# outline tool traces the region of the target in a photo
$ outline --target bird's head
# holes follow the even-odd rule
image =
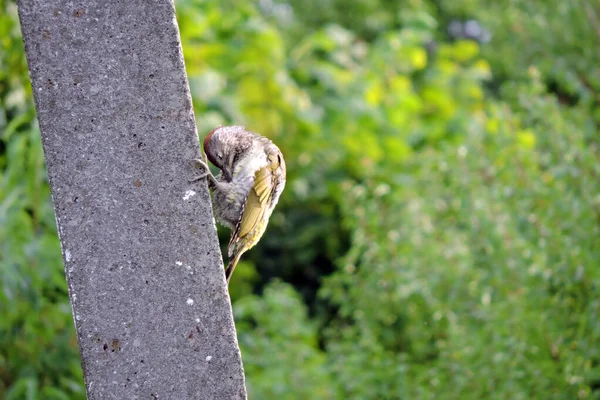
[[[209,161],[222,171],[224,177],[227,181],[231,181],[234,169],[234,164],[240,157],[251,145],[251,134],[242,126],[218,126],[209,132],[204,141],[203,147]]]

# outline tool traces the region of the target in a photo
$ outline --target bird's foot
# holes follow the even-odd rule
[[[195,162],[197,167],[203,170],[203,172],[196,176],[190,179],[189,182],[192,183],[196,182],[205,178],[211,174],[210,170],[207,164],[204,160],[200,159],[195,159],[194,162]]]

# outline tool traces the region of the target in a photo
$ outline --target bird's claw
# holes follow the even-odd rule
[[[209,171],[209,168],[207,164],[204,160],[200,159],[196,159],[193,161],[197,164],[196,165],[206,170],[207,171]]]
[[[194,183],[199,181],[207,177],[208,174],[206,173],[198,176],[196,176],[188,180],[189,183]]]
[[[198,167],[203,168],[204,172],[190,179],[189,182],[192,183],[196,182],[205,178],[209,175],[210,175],[210,170],[208,166],[204,160],[200,159],[195,159],[194,161]]]

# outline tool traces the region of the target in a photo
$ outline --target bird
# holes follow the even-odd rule
[[[227,285],[243,253],[255,246],[264,234],[270,217],[284,189],[286,181],[286,165],[281,151],[272,141],[261,135],[247,130],[245,126],[235,125],[233,126],[219,126],[210,131],[205,138],[203,144],[205,156],[220,172],[216,177],[212,174],[206,161],[201,159],[195,159],[197,166],[205,171],[193,178],[192,182],[207,178],[215,217],[220,224],[230,228],[232,232],[228,247],[229,262],[225,271]]]

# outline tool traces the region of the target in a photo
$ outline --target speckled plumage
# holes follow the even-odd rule
[[[208,134],[204,141],[204,149],[209,161],[222,171],[214,178],[205,165],[212,194],[213,209],[217,222],[232,229],[232,234],[228,248],[229,262],[226,272],[228,282],[241,255],[256,244],[263,235],[272,212],[285,186],[286,168],[282,154],[275,144],[267,138],[248,131],[242,126],[232,126],[228,127],[217,127]],[[200,165],[205,163],[199,160]]]

